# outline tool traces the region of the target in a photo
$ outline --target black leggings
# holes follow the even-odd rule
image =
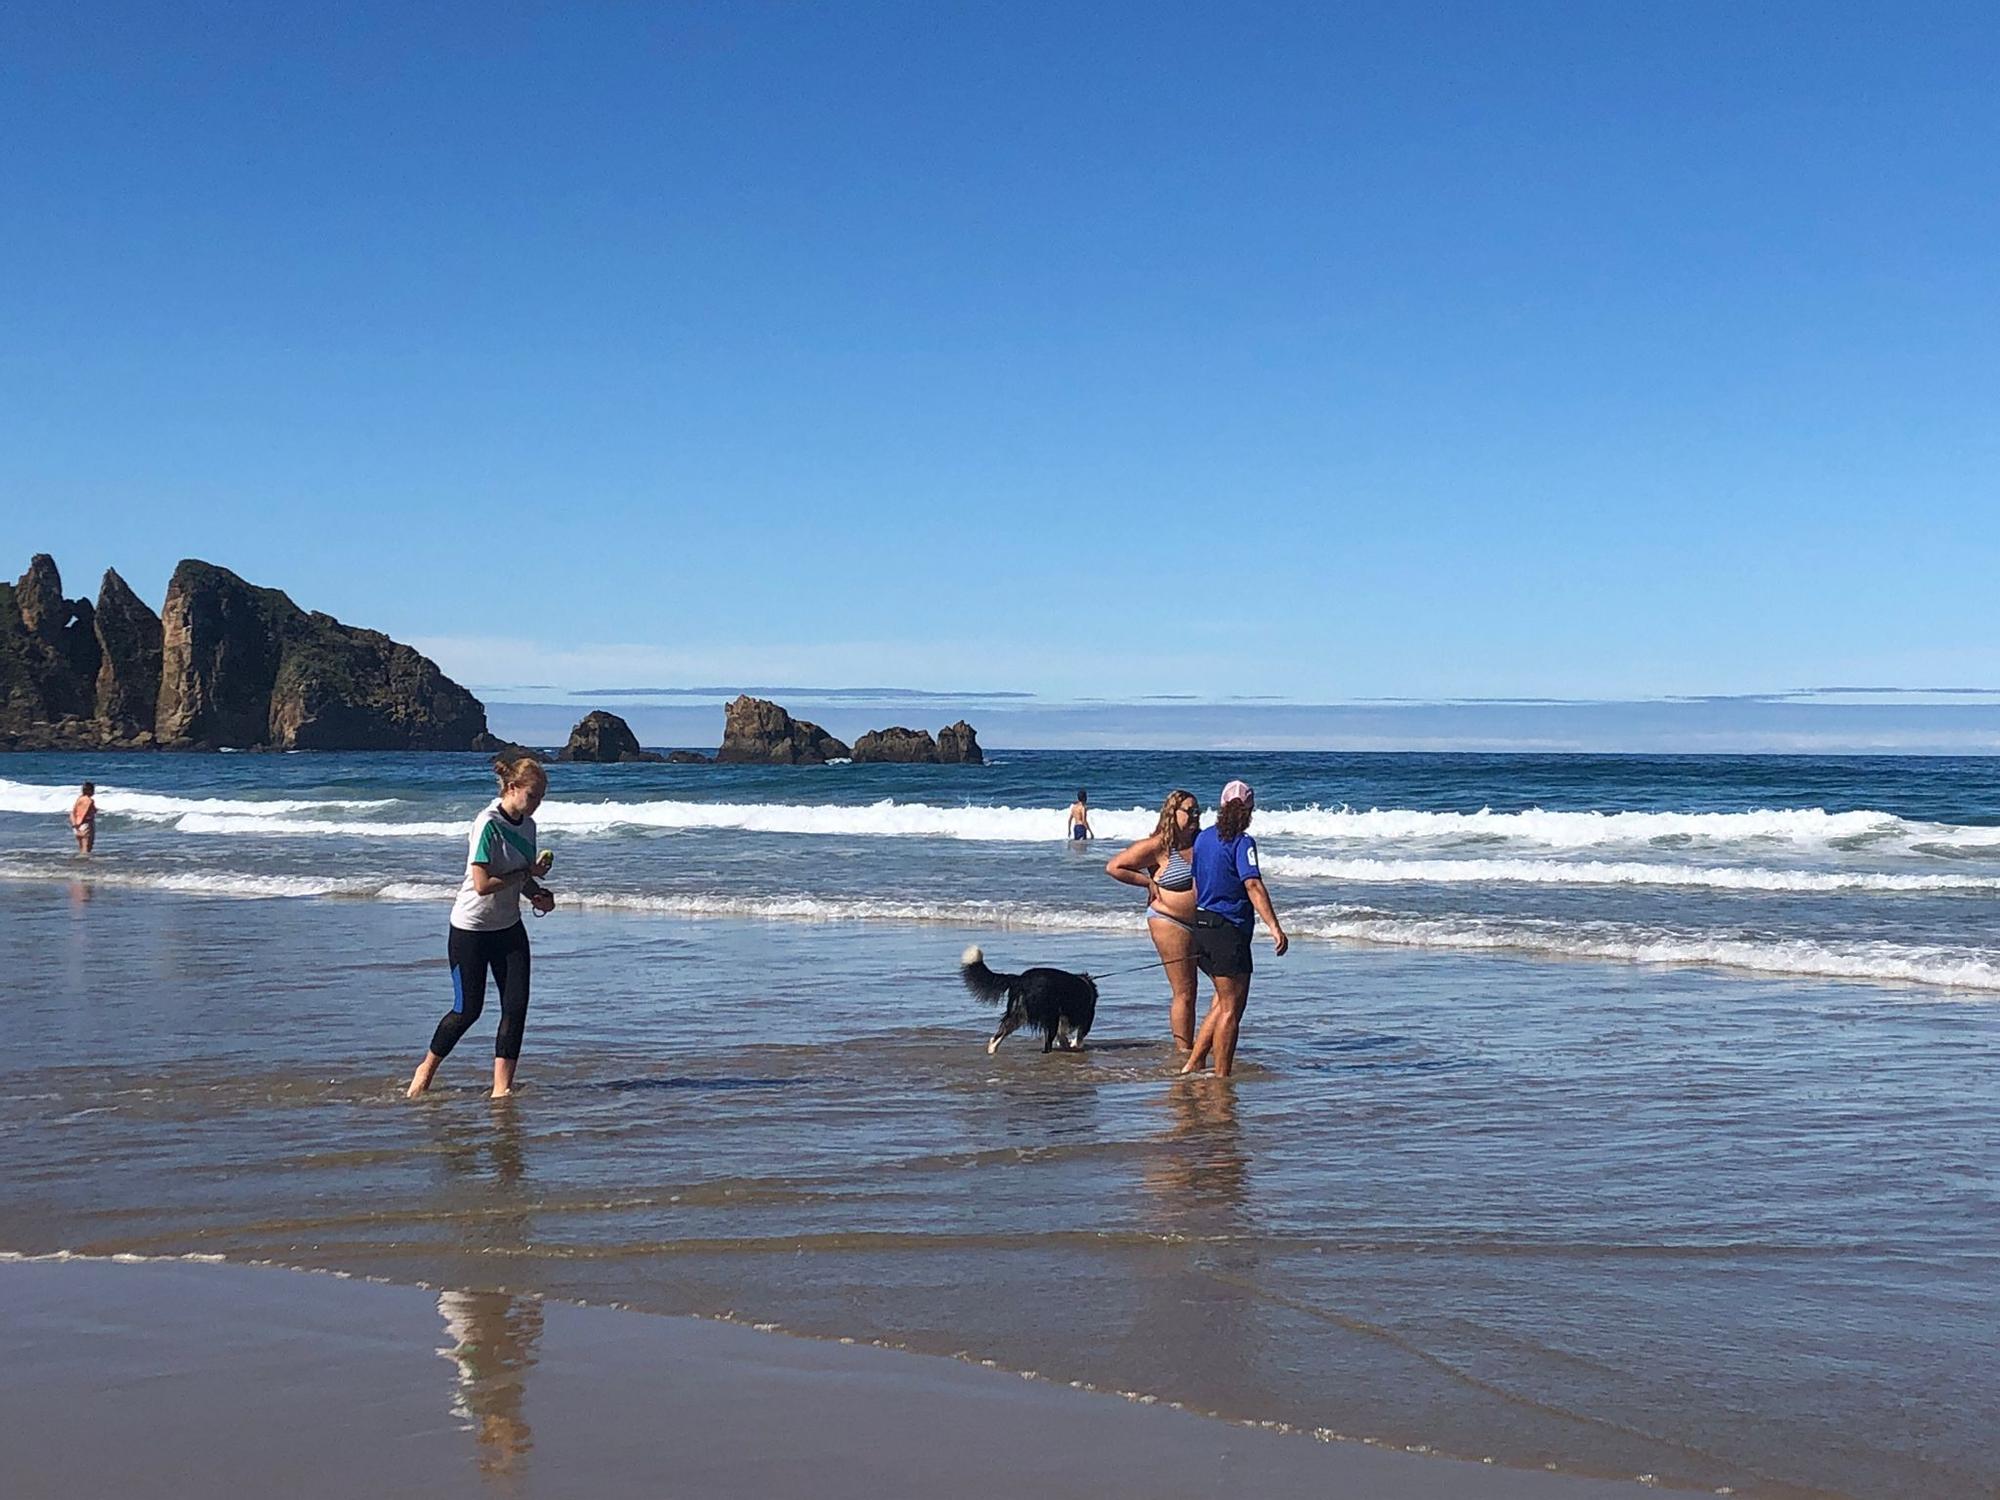
[[[440,1058],[447,1057],[463,1035],[481,1016],[485,1000],[487,973],[490,968],[500,991],[501,1017],[495,1040],[495,1057],[517,1061],[521,1050],[530,991],[530,948],[524,925],[518,922],[506,930],[492,932],[449,929],[448,952],[454,988],[454,1005],[438,1023],[429,1050]]]

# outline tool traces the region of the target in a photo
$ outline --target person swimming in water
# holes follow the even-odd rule
[[[1070,806],[1066,814],[1069,840],[1073,842],[1087,840],[1095,836],[1089,822],[1088,792],[1084,789],[1079,789],[1075,800]]]
[[[77,843],[79,854],[87,857],[92,854],[94,847],[95,820],[97,815],[94,783],[86,781],[72,807],[70,815],[70,824]]]

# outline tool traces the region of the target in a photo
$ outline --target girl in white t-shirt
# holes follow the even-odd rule
[[[523,894],[538,913],[547,914],[555,899],[538,881],[551,868],[553,855],[537,852],[533,814],[547,795],[547,772],[531,755],[497,759],[494,764],[501,795],[475,818],[470,832],[465,875],[451,913],[448,948],[455,1003],[437,1025],[429,1048],[406,1090],[412,1099],[428,1089],[440,1064],[482,1012],[489,969],[501,994],[501,1018],[496,1036],[492,1094],[498,1099],[511,1092],[524,1032],[530,985],[530,947],[519,909]]]

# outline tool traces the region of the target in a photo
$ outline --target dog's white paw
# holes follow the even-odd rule
[[[961,962],[962,967],[970,967],[983,962],[983,954],[981,948],[976,945],[966,947],[962,955]]]
[[[995,1054],[1000,1043],[1000,1038],[996,1038],[989,1040],[986,1049],[989,1055]]]

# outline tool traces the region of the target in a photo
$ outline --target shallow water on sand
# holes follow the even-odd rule
[[[1045,1057],[1020,1038],[991,1058],[953,965],[970,940],[1002,967],[1052,961],[1109,975],[1149,956],[1134,930],[998,932],[946,922],[767,921],[573,909],[532,925],[537,983],[518,1097],[484,1099],[490,1016],[416,1105],[399,1091],[444,1001],[442,908],[430,903],[236,899],[91,882],[0,882],[0,957],[9,1045],[0,1061],[0,1250],[218,1254],[437,1283],[737,1315],[811,1333],[876,1338],[1220,1412],[1479,1457],[1770,1494],[1967,1496],[2000,1488],[2000,1445],[1989,1420],[1999,1388],[2000,1033],[1991,1002],[1932,990],[1500,954],[1301,943],[1281,962],[1262,948],[1237,1081],[1173,1081],[1159,979],[1145,972],[1110,977],[1088,1051]]]

